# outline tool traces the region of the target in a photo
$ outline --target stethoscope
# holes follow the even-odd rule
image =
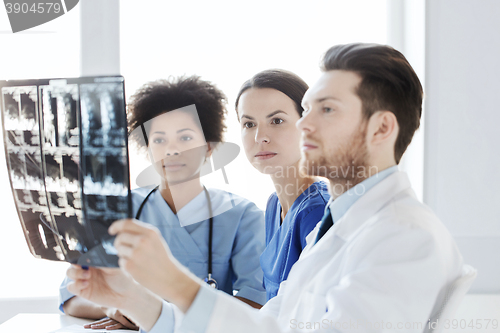
[[[216,281],[212,276],[212,249],[213,227],[213,220],[212,207],[210,197],[207,189],[203,186],[206,197],[208,204],[209,212],[210,216],[209,221],[209,228],[208,247],[209,251],[208,252],[208,276],[204,280],[209,286],[215,289],[218,289],[218,285]],[[143,208],[146,203],[148,199],[159,187],[159,185],[154,188],[154,189],[150,191],[141,204],[137,212],[135,219],[139,220],[139,218],[142,212]]]

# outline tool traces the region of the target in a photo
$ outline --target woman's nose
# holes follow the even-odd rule
[[[180,153],[178,151],[174,151],[172,152],[168,152],[167,151],[166,156],[176,155],[179,155]]]
[[[169,144],[166,148],[165,152],[165,156],[169,156],[178,155],[180,154],[180,150],[178,148],[175,144]]]
[[[258,129],[256,132],[255,137],[255,141],[258,143],[268,143],[270,142],[270,138],[266,131],[262,129]]]

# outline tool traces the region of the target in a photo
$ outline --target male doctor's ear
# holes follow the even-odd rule
[[[377,111],[368,119],[367,138],[368,142],[373,145],[377,145],[384,144],[389,141],[396,141],[399,131],[399,127],[396,116],[392,112],[388,111]]]
[[[388,153],[394,158],[394,148],[399,132],[399,127],[395,113],[388,111],[377,111],[369,118],[367,126],[367,143],[370,153],[378,155]]]

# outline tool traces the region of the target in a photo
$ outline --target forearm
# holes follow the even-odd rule
[[[133,296],[127,299],[131,300],[126,302],[121,309],[122,313],[143,329],[149,331],[154,325],[160,316],[162,309],[162,299],[147,289],[142,287],[138,287]]]
[[[163,284],[160,286],[158,295],[169,302],[176,305],[182,312],[186,313],[193,302],[200,288],[200,284],[202,281],[190,272],[186,268],[179,265],[176,270],[172,270],[168,277],[168,282]],[[172,286],[176,286],[173,289]]]
[[[72,316],[81,318],[92,319],[100,319],[106,316],[104,311],[101,306],[98,305],[79,296],[75,296],[64,303],[63,308],[65,313]]]

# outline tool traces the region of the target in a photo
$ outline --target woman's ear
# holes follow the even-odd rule
[[[216,143],[212,142],[207,142],[207,147],[206,158],[212,157],[211,156],[215,147]]]

